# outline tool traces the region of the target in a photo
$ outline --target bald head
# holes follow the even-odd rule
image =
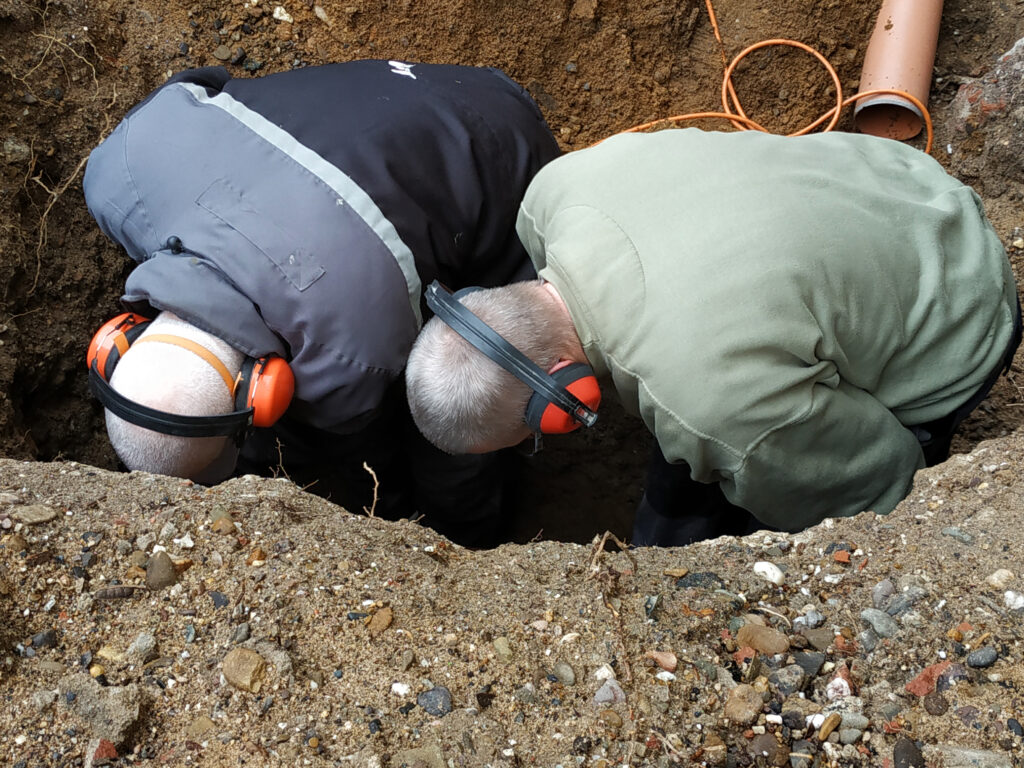
[[[245,356],[220,339],[199,329],[167,311],[159,314],[125,353],[115,368],[110,383],[117,392],[142,405],[178,415],[205,416],[227,413],[234,410],[233,398],[222,373],[201,356],[190,350],[173,344],[155,340],[142,343],[147,337],[164,334],[186,338],[205,348],[223,363],[231,377],[237,374]],[[187,438],[163,434],[129,423],[106,410],[107,432],[114,450],[128,469],[188,478],[201,482],[214,482],[227,476],[233,468],[236,448],[229,437]]]

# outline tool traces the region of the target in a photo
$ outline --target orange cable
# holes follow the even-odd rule
[[[875,89],[859,93],[843,100],[841,82],[835,69],[822,54],[804,43],[782,38],[776,38],[759,42],[749,46],[738,54],[726,67],[723,79],[722,90],[723,112],[702,112],[671,116],[644,123],[620,132],[625,133],[639,132],[666,122],[674,123],[697,119],[712,118],[729,120],[738,130],[757,130],[768,133],[765,128],[747,116],[743,109],[732,83],[732,75],[739,62],[753,51],[770,46],[790,46],[806,51],[819,60],[831,77],[836,90],[836,105],[805,127],[788,135],[793,136],[806,135],[828,120],[828,124],[821,132],[828,132],[835,129],[842,109],[865,97],[883,94],[897,95],[908,100],[920,111],[925,123],[927,137],[924,152],[930,154],[934,136],[932,121],[928,109],[919,99],[907,92],[895,89]],[[716,17],[710,0],[705,2],[716,39],[720,45],[724,64],[725,52]]]
[[[727,58],[725,52],[724,43],[722,39],[714,10],[712,5],[711,0],[705,0],[706,6],[715,37],[719,45],[723,66],[727,65]]]

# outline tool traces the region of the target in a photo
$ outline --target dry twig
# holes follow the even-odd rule
[[[375,510],[378,500],[378,496],[379,482],[375,472],[365,461],[363,467],[371,476],[374,482],[373,495],[373,499],[370,507],[363,506],[363,511],[371,518],[375,518]]]

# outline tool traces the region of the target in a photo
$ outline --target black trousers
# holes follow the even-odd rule
[[[635,515],[632,540],[633,546],[682,546],[698,541],[726,535],[740,536],[771,528],[756,519],[749,511],[729,503],[717,483],[700,483],[690,478],[690,467],[685,464],[671,464],[665,458],[659,446],[655,444],[648,467],[645,491]],[[947,460],[954,434],[961,423],[987,396],[1000,376],[1008,371],[1022,336],[1020,307],[1019,303],[1013,336],[1001,362],[972,397],[949,415],[925,424],[908,427],[918,438],[928,467]]]
[[[463,546],[488,547],[502,543],[510,526],[516,506],[520,458],[511,450],[479,455],[452,456],[437,449],[419,433],[408,410],[402,382],[393,386],[374,421],[357,433],[344,435],[323,431],[284,418],[271,428],[258,430],[243,444],[235,474],[287,475],[293,482],[356,513],[373,506],[374,478],[364,467],[364,463],[372,469],[378,484],[374,515],[384,519],[416,519]]]

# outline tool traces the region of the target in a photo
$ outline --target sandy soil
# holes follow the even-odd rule
[[[683,550],[602,554],[589,542],[606,529],[625,536],[641,482],[648,441],[639,424],[609,409],[598,431],[553,442],[534,462],[516,541],[537,543],[478,553],[455,548],[423,529],[356,518],[281,481],[238,480],[207,491],[162,478],[117,474],[81,360],[94,328],[114,313],[130,261],[96,229],[81,200],[81,171],[88,152],[130,107],[172,72],[246,52],[229,70],[242,76],[364,56],[498,66],[529,87],[566,151],[663,115],[717,108],[724,60],[701,2],[426,2],[284,3],[293,21],[277,20],[269,3],[0,0],[0,456],[0,580],[3,662],[0,685],[10,716],[0,735],[0,763],[26,766],[95,762],[96,738],[115,738],[122,764],[522,765],[800,764],[805,751],[822,765],[884,765],[901,736],[920,742],[931,765],[1021,765],[1021,616],[1010,608],[1021,584],[1020,425],[1024,403],[1011,375],[966,425],[954,448],[974,453],[923,474],[916,494],[888,519],[865,516],[795,536],[725,540]],[[935,157],[979,191],[1019,275],[1023,242],[1020,74],[999,73],[999,57],[1024,36],[1024,5],[1004,0],[947,0],[930,103],[936,124]],[[855,90],[876,3],[722,0],[716,4],[727,59],[761,38],[792,37],[812,44],[835,65],[847,93]],[[779,132],[806,125],[831,105],[827,76],[803,53],[777,49],[752,57],[735,78],[745,109]],[[250,650],[268,665],[259,692],[243,691],[221,677],[234,648]],[[143,585],[162,545],[183,569],[175,586],[105,598],[112,584]],[[789,646],[780,656],[749,654],[737,640],[740,624],[761,621],[782,632]],[[820,653],[826,665],[803,681],[804,698],[782,694],[790,655]],[[943,662],[936,695],[929,699],[905,689],[924,669]],[[843,722],[830,736],[798,720],[833,706]],[[761,702],[748,723],[733,688],[750,682]],[[784,570],[782,588],[753,574],[754,561],[769,560]],[[829,699],[826,688],[845,668],[856,696]],[[679,660],[671,678],[646,655],[670,650]],[[981,647],[996,651],[992,666],[971,667],[967,655]],[[896,623],[861,618],[875,604]],[[897,594],[881,599],[872,594],[888,578]],[[862,635],[870,623],[890,637]]]

